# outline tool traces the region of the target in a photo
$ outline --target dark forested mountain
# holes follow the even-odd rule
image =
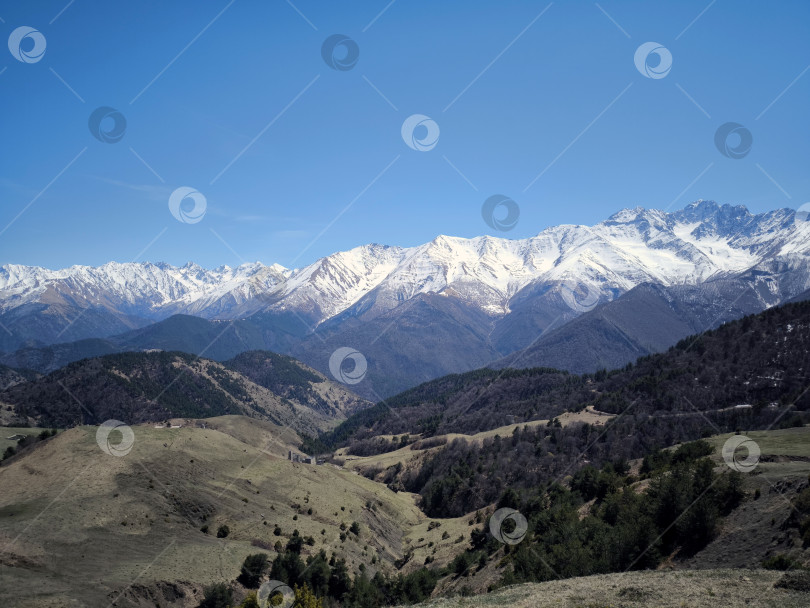
[[[663,354],[647,356],[621,370],[577,376],[546,369],[482,370],[443,378],[418,386],[355,416],[321,438],[326,445],[351,444],[377,434],[421,433],[423,437],[452,432],[472,432],[496,428],[508,423],[553,418],[565,411],[578,411],[588,407],[617,416],[603,428],[579,422],[563,428],[556,424],[519,428],[511,437],[487,439],[480,444],[457,439],[430,457],[419,469],[402,473],[403,486],[422,495],[429,513],[453,516],[493,502],[506,487],[528,487],[573,472],[586,460],[597,463],[639,457],[657,448],[714,433],[797,424],[805,420],[810,402],[810,302],[806,301],[774,308],[683,340]]]
[[[344,423],[335,433],[345,433],[345,429],[352,427],[365,434],[393,434],[416,432],[432,435],[451,432],[474,433],[513,423],[550,418],[564,411],[577,411],[590,404],[599,410],[617,414],[632,403],[634,413],[653,414],[679,412],[713,411],[742,404],[752,404],[757,411],[770,404],[790,403],[800,395],[800,389],[810,386],[810,301],[778,307],[725,324],[719,328],[684,339],[664,353],[644,357],[620,370],[579,376],[547,368],[480,370],[441,378],[421,385],[390,398]]]
[[[135,315],[120,313],[104,308],[80,306],[69,300],[48,301],[51,292],[42,295],[45,301],[28,302],[17,306],[0,307],[0,322],[6,330],[0,332],[0,350],[10,352],[23,348],[40,347],[44,345],[82,340],[93,338],[105,338],[151,324],[153,320]],[[2,282],[3,269],[0,269],[0,282]],[[0,287],[0,295],[4,291]]]
[[[244,322],[215,322],[188,315],[175,315],[163,321],[102,339],[88,339],[72,342],[60,343],[38,348],[25,348],[1,357],[4,364],[35,369],[42,372],[49,372],[81,359],[121,352],[158,349],[163,350],[180,351],[207,357],[216,360],[224,360],[244,351],[262,348],[263,344],[260,333]]]
[[[133,423],[163,420],[174,417],[202,418],[228,414],[239,414],[266,419],[302,432],[313,433],[330,428],[335,422],[370,404],[313,370],[288,357],[264,351],[244,353],[232,361],[221,363],[180,352],[159,351],[115,354],[75,362],[46,376],[13,385],[0,392],[0,402],[11,405],[19,422],[62,427],[83,424],[97,424],[111,418]]]
[[[749,278],[713,280],[701,285],[680,285],[668,287],[652,284],[639,285],[622,296],[543,334],[530,346],[493,363],[491,367],[553,367],[577,373],[591,373],[601,369],[615,369],[646,355],[663,351],[684,337],[717,327],[725,322],[758,312],[780,302],[778,290],[773,290],[774,281]]]
[[[0,390],[37,378],[40,374],[31,370],[25,369],[18,369],[9,367],[4,365],[0,365]]]

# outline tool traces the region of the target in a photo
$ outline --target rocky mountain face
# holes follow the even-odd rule
[[[263,348],[290,354],[325,372],[332,352],[346,345],[361,351],[369,364],[365,380],[351,388],[370,398],[382,397],[442,374],[469,370],[499,359],[499,365],[549,364],[577,371],[620,364],[668,346],[681,337],[783,302],[810,288],[810,224],[786,208],[755,215],[741,207],[699,201],[672,213],[640,208],[626,209],[593,226],[556,225],[528,239],[512,240],[486,236],[470,239],[442,236],[412,249],[372,244],[327,256],[304,268],[292,270],[257,263],[208,271],[192,264],[179,268],[163,264],[107,264],[98,268],[76,267],[56,271],[10,265],[0,267],[0,349],[8,353],[1,362],[23,368],[28,360],[50,360],[51,369],[66,359],[42,353],[41,346],[89,338],[106,340],[67,347],[68,359],[91,348],[92,354],[137,348],[172,348],[224,359],[244,350]],[[572,354],[503,359],[525,348],[560,353],[559,345],[569,345],[575,333],[581,345],[568,348]],[[168,328],[166,319],[178,313],[208,319],[191,331]],[[589,350],[586,346],[601,335],[600,347]]]

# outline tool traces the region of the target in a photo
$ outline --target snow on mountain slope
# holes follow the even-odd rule
[[[294,271],[281,292],[279,302],[270,308],[281,310],[294,309],[313,314],[317,323],[327,319],[343,311],[375,287],[395,270],[407,253],[406,249],[371,244],[355,248],[349,251],[336,253],[322,259],[298,271]]]
[[[165,264],[112,262],[99,267],[75,266],[57,271],[9,264],[0,267],[0,313],[31,303],[65,303],[80,307],[103,308],[154,319],[182,312],[210,318],[231,318],[264,309],[306,313],[317,324],[337,315],[363,300],[372,313],[382,313],[421,293],[435,293],[458,298],[496,317],[508,314],[511,297],[530,284],[558,285],[573,282],[607,300],[645,281],[664,285],[697,284],[716,277],[741,273],[774,258],[806,263],[810,254],[810,222],[795,220],[795,212],[786,208],[752,216],[743,206],[718,205],[710,201],[699,201],[673,213],[638,208],[622,210],[595,226],[562,225],[548,228],[533,238],[514,240],[484,236],[470,239],[442,236],[412,249],[371,244],[327,256],[302,269],[293,270],[257,263],[207,270],[191,263],[179,268]]]
[[[366,246],[330,256],[294,274],[285,296],[273,306],[280,311],[307,301],[311,308],[323,311],[323,321],[349,307],[370,290],[374,290],[374,306],[383,312],[420,293],[439,293],[460,298],[495,316],[508,314],[510,298],[531,283],[576,283],[605,298],[645,282],[665,285],[702,283],[712,278],[739,273],[777,256],[807,256],[810,251],[810,222],[794,222],[794,211],[785,209],[754,216],[743,207],[719,206],[712,202],[700,201],[672,214],[639,208],[624,210],[593,227],[564,225],[548,228],[535,237],[518,241],[487,236],[470,239],[441,236],[426,244],[409,249]]]
[[[210,271],[191,263],[181,267],[174,267],[167,264],[111,262],[98,267],[75,266],[60,270],[53,270],[9,264],[0,267],[0,311],[4,312],[30,302],[65,303],[80,307],[105,308],[149,318],[162,318],[176,312],[199,314],[215,306],[220,299],[228,296],[237,303],[267,292],[283,282],[290,272],[279,265],[246,264],[235,268],[224,266]]]

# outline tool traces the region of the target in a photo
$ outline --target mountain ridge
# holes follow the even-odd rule
[[[133,423],[156,422],[178,417],[197,418],[237,414],[270,421],[302,433],[312,434],[330,427],[353,412],[371,405],[311,368],[289,357],[265,351],[248,351],[231,360],[219,362],[178,351],[151,351],[119,353],[79,360],[47,375],[10,383],[0,393],[0,403],[4,404],[7,418],[14,417],[15,424],[54,426],[74,426],[78,424],[97,424],[111,418]]]
[[[224,361],[245,350],[266,349],[293,356],[326,374],[331,354],[346,345],[362,353],[368,363],[368,375],[352,389],[367,399],[378,400],[432,378],[480,367],[536,346],[548,345],[552,333],[562,340],[564,326],[583,316],[592,324],[576,338],[586,344],[594,336],[602,346],[602,355],[594,358],[586,347],[568,353],[563,360],[534,360],[532,365],[551,365],[578,372],[619,365],[669,346],[689,333],[779,304],[810,289],[810,224],[786,208],[753,215],[745,207],[698,201],[671,213],[638,207],[620,211],[594,226],[563,225],[548,228],[531,238],[514,240],[485,236],[470,239],[442,236],[412,248],[374,244],[336,253],[296,271],[256,263],[207,271],[192,262],[178,269],[166,264],[106,265],[107,272],[143,270],[128,283],[128,276],[80,267],[73,279],[62,271],[58,281],[26,275],[25,267],[0,267],[0,323],[9,330],[0,334],[1,363],[48,372],[70,360],[124,350],[151,349],[182,350]],[[644,284],[660,285],[659,319],[664,326],[627,336],[632,349],[608,338],[615,328],[592,321],[602,307],[620,301],[625,320],[644,313],[644,306],[634,310],[632,291]],[[79,280],[101,271],[101,285],[88,287]],[[588,325],[583,320],[567,329],[569,335]],[[716,310],[711,319],[700,308]]]
[[[700,282],[725,273],[741,272],[773,256],[808,250],[803,241],[810,236],[810,224],[795,221],[795,211],[783,208],[755,215],[743,207],[700,200],[672,213],[638,207],[622,210],[593,226],[563,225],[549,227],[532,237],[514,240],[488,236],[466,238],[441,235],[415,248],[371,244],[332,254],[299,269],[253,263],[207,270],[191,262],[179,267],[160,262],[127,263],[109,262],[97,267],[77,265],[57,270],[11,264],[0,265],[0,312],[4,315],[26,304],[61,305],[93,310],[105,310],[137,319],[159,320],[180,312],[212,319],[239,318],[261,310],[281,311],[296,309],[317,325],[344,312],[375,291],[372,308],[390,309],[420,293],[448,291],[495,317],[509,314],[509,300],[531,283],[575,281],[597,290],[601,300],[609,299],[610,288],[625,291],[642,282],[667,284]],[[774,243],[776,233],[785,233]]]

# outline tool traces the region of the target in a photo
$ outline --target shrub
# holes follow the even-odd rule
[[[261,608],[257,598],[257,594],[254,592],[250,592],[246,597],[242,603],[240,604],[239,608]]]
[[[225,583],[217,583],[203,589],[204,597],[198,608],[230,608],[233,602],[232,591]]]
[[[241,566],[240,574],[237,580],[247,588],[258,588],[262,577],[268,565],[268,554],[260,553],[248,555]]]
[[[219,538],[224,538],[228,536],[230,532],[230,530],[228,526],[223,524],[217,529],[216,537]]]
[[[794,569],[799,569],[802,567],[800,562],[784,554],[775,554],[763,560],[762,564],[763,568],[770,570],[780,570],[784,571]]]
[[[300,587],[296,586],[294,590],[295,594],[295,608],[323,608],[322,600],[316,597],[306,584],[304,584]]]
[[[810,592],[810,572],[806,571],[793,571],[784,574],[781,579],[774,584],[774,587],[779,588],[802,592]]]
[[[300,554],[304,541],[301,536],[297,534],[291,537],[286,546],[286,550],[293,553]]]
[[[471,565],[472,557],[470,554],[465,552],[456,556],[449,566],[450,570],[457,576],[465,575]]]

